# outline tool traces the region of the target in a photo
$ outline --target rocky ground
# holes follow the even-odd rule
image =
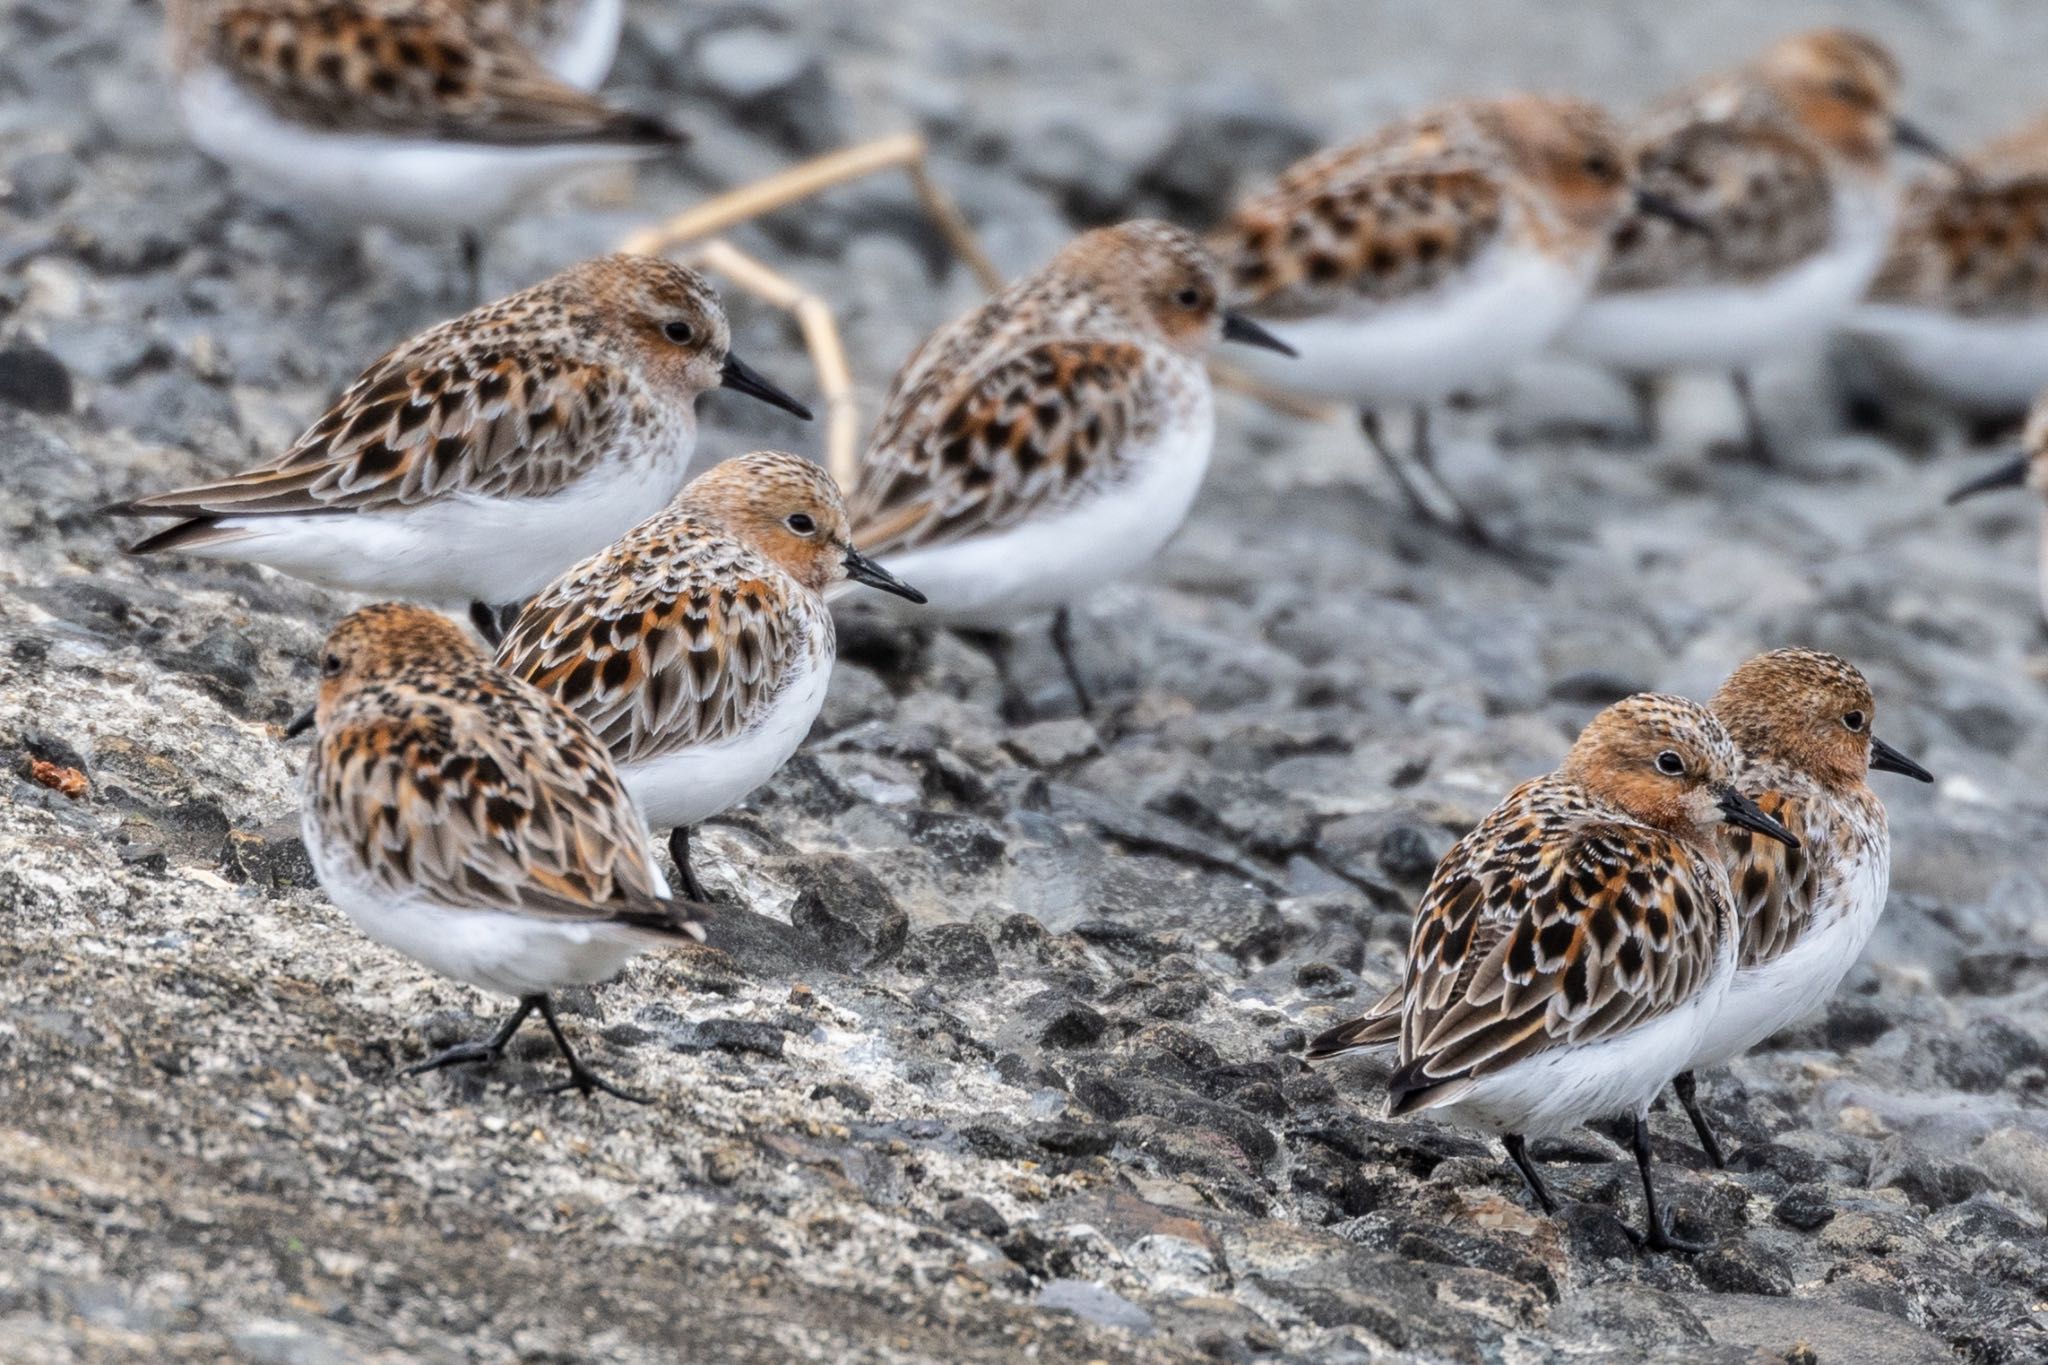
[[[1150,577],[1086,605],[1080,648],[1107,706],[1098,727],[1076,719],[1035,636],[1016,659],[1038,718],[1006,723],[987,657],[953,638],[850,612],[832,698],[810,746],[757,798],[705,832],[707,878],[761,913],[729,916],[715,947],[642,959],[619,983],[567,1002],[592,1061],[661,1100],[647,1109],[527,1093],[558,1073],[537,1029],[494,1074],[398,1080],[395,1068],[487,1025],[495,1004],[365,943],[322,899],[294,838],[300,751],[278,729],[311,695],[315,644],[349,603],[259,571],[124,558],[97,505],[275,451],[374,353],[450,309],[441,245],[326,240],[250,205],[180,140],[156,68],[155,5],[21,0],[0,14],[0,1092],[0,1357],[10,1361],[1235,1360],[2016,1362],[2048,1360],[2048,675],[2025,505],[1946,511],[1940,496],[1972,466],[1954,429],[1920,427],[1914,444],[1830,433],[1834,404],[1809,368],[1767,376],[1787,466],[1765,474],[1713,455],[1733,416],[1717,387],[1675,391],[1665,444],[1645,453],[1575,434],[1626,412],[1605,380],[1554,365],[1449,421],[1447,464],[1489,515],[1564,561],[1542,584],[1393,513],[1351,430],[1225,397],[1217,469],[1193,522]],[[1387,983],[1431,862],[1514,781],[1548,767],[1599,704],[1645,686],[1703,694],[1741,657],[1789,641],[1841,651],[1874,679],[1883,734],[1941,774],[1936,788],[1888,785],[1897,852],[1891,912],[1839,1000],[1705,1087],[1740,1151],[1728,1172],[1706,1170],[1680,1114],[1653,1117],[1679,1231],[1716,1244],[1702,1256],[1641,1257],[1621,1232],[1639,1217],[1633,1168],[1604,1133],[1537,1145],[1572,1209],[1538,1217],[1493,1149],[1450,1127],[1381,1118],[1382,1063],[1305,1067],[1302,1040]],[[1819,4],[1651,6],[1463,4],[657,3],[641,0],[613,85],[700,132],[687,163],[585,191],[503,234],[489,268],[504,289],[618,241],[631,226],[818,149],[915,124],[1006,270],[1039,262],[1074,225],[1145,211],[1205,221],[1234,182],[1408,102],[1460,89],[1567,84],[1626,102],[1824,10]],[[917,335],[975,297],[898,182],[872,181],[739,234],[836,302],[870,400]],[[1924,118],[1964,140],[2025,116],[2047,14],[2018,0],[1869,5],[1863,21],[1900,46]],[[814,450],[817,433],[713,396],[706,458],[767,444]],[[804,357],[779,314],[735,303],[748,357],[804,393]]]

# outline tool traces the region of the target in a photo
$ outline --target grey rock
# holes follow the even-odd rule
[[[31,412],[48,413],[69,412],[73,403],[73,388],[69,372],[61,360],[47,350],[26,341],[16,341],[0,347],[0,401]]]

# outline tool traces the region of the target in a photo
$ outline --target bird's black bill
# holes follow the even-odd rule
[[[1268,349],[1289,357],[1294,357],[1298,354],[1294,348],[1263,327],[1237,312],[1225,311],[1223,315],[1222,336],[1224,340]]]
[[[898,579],[849,545],[843,552],[843,563],[848,578],[853,581],[906,599],[921,606],[929,600],[923,593]]]
[[[1871,742],[1870,768],[1874,771],[1897,773],[1925,783],[1933,783],[1934,775],[1918,763],[1873,735]]]
[[[1897,146],[1940,162],[1966,175],[1970,175],[1970,168],[1956,158],[1938,141],[1918,126],[1903,119],[1895,119],[1893,125],[1893,140]]]
[[[813,413],[803,404],[736,356],[728,353],[722,368],[722,386],[752,397],[788,412],[806,421],[813,420]]]
[[[1752,799],[1729,787],[1719,796],[1718,805],[1727,823],[1751,830],[1780,842],[1789,848],[1798,849],[1801,843],[1788,829],[1765,813]]]
[[[309,707],[290,722],[284,730],[284,738],[288,740],[295,739],[312,729],[316,721],[317,707]]]
[[[1635,194],[1635,204],[1642,213],[1667,220],[1687,231],[1705,237],[1714,237],[1714,229],[1707,221],[1665,196],[1656,192],[1638,189]]]
[[[2023,455],[2013,459],[1990,472],[1958,487],[1949,494],[1946,500],[1950,506],[1982,493],[2024,486],[2028,472],[2029,458]]]

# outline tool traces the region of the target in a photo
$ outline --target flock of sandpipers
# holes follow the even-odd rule
[[[700,394],[722,386],[808,417],[802,404],[732,354],[721,302],[701,274],[659,258],[607,256],[430,329],[379,358],[290,448],[262,467],[111,510],[177,519],[133,549],[259,563],[334,588],[406,601],[355,611],[327,639],[307,777],[303,835],[324,889],[366,933],[440,972],[518,1001],[502,1029],[410,1068],[491,1062],[535,1009],[567,1058],[569,1086],[627,1096],[580,1061],[555,1021],[550,992],[611,977],[632,954],[746,910],[712,905],[690,866],[689,830],[765,782],[802,742],[823,702],[835,650],[828,596],[863,583],[949,622],[1002,629],[1045,615],[1084,712],[1089,703],[1065,628],[1068,603],[1149,561],[1183,522],[1203,481],[1216,429],[1207,357],[1228,340],[1262,383],[1355,406],[1371,445],[1420,512],[1499,547],[1437,475],[1426,408],[1556,345],[1637,376],[1701,367],[1736,375],[1758,454],[1769,444],[1741,378],[1752,365],[1849,327],[1886,338],[1926,381],[1967,402],[2016,403],[2048,381],[2048,131],[2013,138],[1902,195],[1891,161],[1896,145],[1943,154],[1898,114],[1899,68],[1871,38],[1835,29],[1798,35],[1678,93],[1630,130],[1584,100],[1530,96],[1469,100],[1420,113],[1294,166],[1205,237],[1156,221],[1101,228],[927,340],[899,372],[847,494],[811,459],[746,454],[688,481]],[[1890,842],[1870,770],[1931,776],[1875,737],[1872,690],[1849,662],[1795,647],[1744,662],[1708,704],[1645,693],[1601,711],[1553,773],[1520,786],[1441,860],[1418,909],[1404,978],[1364,1015],[1313,1040],[1311,1059],[1380,1044],[1398,1049],[1391,1112],[1433,1111],[1497,1133],[1545,1209],[1555,1205],[1523,1142],[1600,1117],[1632,1117],[1651,1248],[1679,1246],[1656,1207],[1644,1113],[1672,1081],[1711,1158],[1722,1154],[1693,1096],[1693,1071],[1727,1061],[1828,999],[1865,945],[1886,900]],[[619,35],[619,0],[170,0],[175,89],[195,140],[264,191],[314,212],[462,231],[468,241],[575,166],[673,147],[675,131],[593,96]],[[1378,414],[1414,407],[1416,441],[1397,452]],[[680,896],[655,861],[648,828],[669,830]],[[2030,427],[2036,480],[2048,493],[2048,417]],[[2020,465],[1971,485],[2018,482]]]

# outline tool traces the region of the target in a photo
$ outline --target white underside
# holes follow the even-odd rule
[[[1297,320],[1262,320],[1262,325],[1297,350],[1295,359],[1262,349],[1233,350],[1229,363],[1284,389],[1360,404],[1431,401],[1461,390],[1493,384],[1550,342],[1586,299],[1591,271],[1529,249],[1496,248],[1454,283],[1420,298],[1354,312]]]
[[[1457,1098],[1421,1111],[1496,1133],[1515,1133],[1530,1137],[1560,1135],[1588,1121],[1606,1117],[1643,1114],[1663,1087],[1688,1064],[1705,1024],[1719,1012],[1733,973],[1733,944],[1728,944],[1713,976],[1691,1000],[1654,1021],[1611,1040],[1547,1052],[1471,1083]]]
[[[546,54],[546,66],[561,80],[588,92],[601,85],[611,69],[621,37],[624,19],[624,0],[586,0],[571,31]]]
[[[205,152],[233,168],[263,195],[285,206],[347,223],[380,223],[421,232],[485,226],[501,221],[580,167],[631,160],[648,154],[644,147],[582,143],[550,146],[499,146],[309,129],[283,120],[219,72],[201,69],[181,80],[178,101],[192,138]]]
[[[734,805],[772,776],[803,742],[821,709],[828,687],[833,659],[828,653],[803,666],[780,692],[762,721],[739,737],[721,744],[701,747],[639,763],[619,765],[622,779],[654,831],[693,825]]]
[[[1643,373],[1686,368],[1736,370],[1775,356],[1816,347],[1864,295],[1886,251],[1891,215],[1885,202],[1862,194],[1838,212],[1838,227],[1830,247],[1799,264],[1757,283],[1678,286],[1600,294],[1592,297],[1564,329],[1558,343],[1562,350],[1616,369]]]
[[[262,563],[293,576],[336,589],[448,605],[482,602],[505,605],[533,595],[578,561],[606,547],[669,503],[685,482],[695,433],[689,432],[662,459],[612,465],[548,497],[516,500],[455,494],[409,508],[300,516],[224,517],[218,525],[242,533],[231,541],[179,549],[178,554]]]
[[[394,896],[366,884],[349,854],[325,848],[313,824],[309,799],[302,833],[320,881],[332,901],[371,939],[406,955],[437,973],[496,993],[518,997],[604,981],[616,974],[634,956],[657,941],[649,932],[611,924],[552,920],[505,911],[448,909],[411,896]],[[669,895],[669,887],[657,869],[654,874],[661,895]]]
[[[1831,904],[1818,908],[1816,925],[1792,949],[1774,961],[1737,971],[1722,1007],[1704,1029],[1688,1068],[1708,1068],[1733,1059],[1783,1028],[1814,1013],[1833,995],[1872,935],[1887,897],[1889,854],[1864,859],[1844,871]]]
[[[1203,383],[1199,402],[1185,416],[1128,457],[1129,476],[1077,506],[996,532],[953,543],[892,552],[885,556],[889,572],[927,595],[930,605],[905,609],[960,624],[1009,625],[1019,616],[1060,607],[1135,571],[1155,557],[1184,522],[1204,480],[1215,441],[1212,395]]]
[[[2048,385],[2048,316],[1978,318],[1909,305],[1872,303],[1858,308],[1845,323],[1846,330],[1879,343],[1895,364],[1932,392],[1961,406],[1995,412],[2023,411]]]

